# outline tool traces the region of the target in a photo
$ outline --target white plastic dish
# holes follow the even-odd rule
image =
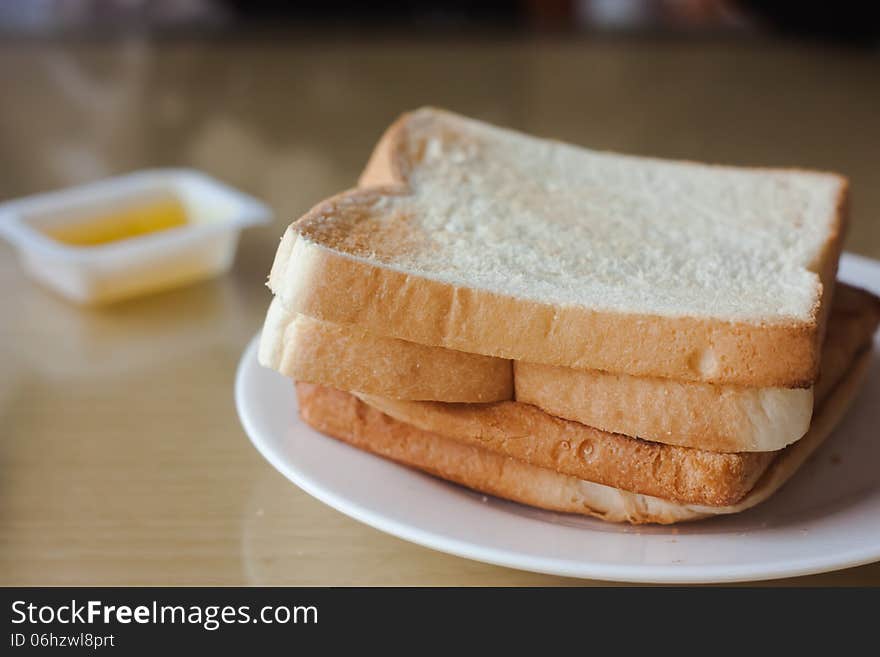
[[[471,559],[526,570],[567,576],[633,582],[680,583],[713,583],[762,580],[824,572],[880,560],[880,479],[877,474],[880,452],[877,428],[880,393],[880,336],[878,332],[867,380],[848,413],[829,439],[787,485],[765,503],[739,514],[666,527],[616,525],[595,519],[535,509],[474,492],[373,455],[316,432],[298,418],[296,394],[290,380],[258,364],[256,337],[244,352],[238,370],[235,393],[238,414],[251,441],[268,462],[306,492],[343,513],[380,530],[421,545]],[[838,278],[880,294],[880,262],[845,254]]]
[[[71,300],[85,304],[104,303],[183,284],[210,277],[226,271],[232,264],[240,232],[245,227],[270,221],[271,213],[266,205],[198,171],[186,169],[154,169],[120,176],[85,185],[17,199],[0,205],[0,233],[16,247],[23,266],[34,278]],[[183,204],[188,218],[185,225],[90,247],[71,246],[52,239],[39,230],[81,221],[89,217],[172,196]]]

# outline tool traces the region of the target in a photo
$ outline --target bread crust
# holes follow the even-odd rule
[[[607,431],[657,442],[719,452],[776,451],[800,438],[808,429],[813,407],[813,389],[755,388],[634,377],[515,361],[516,400],[537,406],[549,414]],[[513,399],[510,361],[373,335],[356,326],[336,324],[289,313],[276,298],[267,315],[261,342],[260,362],[294,379],[395,399],[477,403]],[[838,283],[822,353],[819,388],[837,380],[880,323],[880,299],[863,290]]]
[[[549,414],[613,433],[639,437],[656,442],[719,452],[776,451],[797,440],[808,430],[813,408],[813,389],[755,388],[634,377],[515,361],[516,400],[537,406]],[[395,399],[477,403],[513,399],[510,361],[373,335],[356,326],[336,324],[289,313],[276,297],[267,315],[261,342],[260,363],[298,380]],[[864,291],[839,282],[823,350],[819,388],[826,387],[837,380],[880,323],[880,299]]]
[[[858,353],[855,361],[842,379],[831,389],[830,394],[814,416],[810,429],[804,437],[779,452],[748,495],[735,505],[724,507],[712,507],[692,506],[693,511],[720,514],[737,513],[754,506],[768,499],[787,482],[832,433],[834,429],[843,418],[857,394],[865,378],[873,357],[873,350],[869,348]]]
[[[707,512],[698,512],[672,502],[626,492],[563,475],[407,425],[385,415],[348,393],[312,384],[297,383],[300,414],[304,421],[319,431],[356,447],[478,491],[524,504],[555,511],[594,516],[610,522],[650,523],[668,524],[707,516]]]
[[[763,502],[784,485],[828,436],[842,417],[857,392],[868,366],[870,353],[866,351],[823,406],[806,436],[779,453],[750,492],[735,505],[717,507],[682,504],[647,495],[638,494],[568,476],[424,430],[393,419],[370,407],[351,394],[310,384],[297,384],[300,412],[303,419],[317,430],[360,448],[481,492],[548,510],[588,515],[614,522],[669,524],[740,512]]]
[[[817,372],[817,325],[784,324],[758,325],[698,319],[605,313],[573,306],[559,307],[470,288],[462,288],[359,261],[298,236],[295,224],[283,237],[269,281],[270,288],[294,312],[337,323],[357,325],[373,333],[417,343],[512,360],[520,360],[581,369],[595,369],[638,376],[759,387],[810,387]],[[344,208],[334,205],[357,197],[331,199],[312,211],[318,216]],[[703,364],[714,363],[711,373]]]
[[[515,402],[502,402],[490,404],[449,404],[395,400],[367,395],[358,395],[364,402],[385,414],[414,427],[563,474],[636,493],[649,495],[685,504],[724,506],[735,504],[748,493],[775,456],[776,452],[719,453],[652,442],[599,430],[579,423],[557,418],[531,405]]]
[[[515,361],[516,400],[540,407],[550,414],[601,429],[658,442],[714,451],[731,452],[779,450],[803,436],[809,427],[813,408],[813,391],[809,389],[756,388],[642,378],[590,370],[579,370]],[[856,355],[870,339],[880,321],[880,299],[865,291],[838,283],[822,352],[817,398],[825,397],[830,387],[840,379]]]
[[[449,284],[370,263],[311,240],[312,228],[325,224],[323,217],[351,213],[355,218],[369,214],[371,206],[384,195],[407,194],[407,175],[419,155],[407,147],[407,124],[412,115],[405,115],[386,131],[373,153],[360,181],[361,189],[348,191],[317,206],[286,231],[270,277],[270,286],[291,310],[327,321],[359,325],[376,334],[428,345],[497,357],[581,369],[594,369],[637,376],[759,387],[809,387],[816,377],[820,344],[827,308],[821,289],[810,321],[755,324],[698,318],[608,312],[575,306],[560,306]],[[821,282],[833,281],[846,214],[846,185],[841,185],[834,228],[819,262],[813,265]]]
[[[476,403],[513,399],[513,380],[512,363],[506,360],[426,346],[397,339],[371,335],[356,326],[336,324],[288,312],[277,296],[270,306],[262,332],[259,357],[260,363],[296,380],[322,384],[346,390],[358,390],[372,394],[401,399]]]
[[[413,426],[564,474],[632,492],[645,494],[681,503],[714,506],[734,506],[747,495],[775,457],[776,451],[721,453],[643,440],[562,419],[529,404],[518,402],[504,402],[489,404],[450,404],[394,400],[356,393],[367,403],[388,415]],[[869,346],[878,320],[878,300],[869,294],[849,288],[841,291],[836,318],[829,341],[821,383],[817,388],[816,404],[820,409],[834,389],[852,367],[857,355]]]
[[[719,452],[758,452],[779,450],[803,436],[809,428],[814,399],[813,389],[757,388],[635,377],[592,370],[582,370],[522,362],[515,362],[516,400],[535,405],[550,414],[608,431],[666,444]]]

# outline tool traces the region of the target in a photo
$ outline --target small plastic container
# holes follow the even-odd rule
[[[211,277],[228,270],[233,262],[240,232],[245,227],[270,221],[270,209],[255,199],[192,169],[157,169],[142,171],[81,186],[18,199],[0,205],[0,233],[17,248],[23,266],[34,278],[75,302],[86,304],[106,303]],[[97,216],[105,216],[174,198],[183,208],[187,220],[181,225],[91,246],[70,245],[48,236],[53,230],[78,224]]]

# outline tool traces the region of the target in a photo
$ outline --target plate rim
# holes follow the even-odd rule
[[[700,565],[614,564],[591,561],[574,561],[549,557],[544,558],[486,546],[401,522],[361,505],[357,501],[319,485],[297,467],[273,452],[245,406],[248,371],[252,367],[261,367],[257,361],[259,330],[245,348],[238,362],[234,386],[235,405],[241,423],[251,443],[271,466],[306,493],[339,512],[380,531],[424,547],[471,560],[519,570],[580,579],[594,579],[612,582],[656,584],[714,584],[762,581],[830,572],[880,561],[880,544],[863,546],[821,557],[803,557],[784,564],[774,561],[760,563],[725,565]],[[850,261],[856,267],[865,266],[880,269],[880,261],[846,252],[840,259]],[[304,429],[319,433],[305,424]]]

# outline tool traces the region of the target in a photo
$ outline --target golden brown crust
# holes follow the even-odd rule
[[[555,511],[595,516],[607,521],[638,523],[671,523],[705,517],[708,512],[695,510],[667,501],[630,493],[555,473],[508,457],[422,430],[393,419],[365,404],[351,394],[311,384],[297,383],[300,413],[303,420],[319,431],[362,449],[478,491],[525,504]]]
[[[358,325],[372,333],[423,344],[502,358],[584,369],[597,369],[639,376],[761,387],[808,387],[815,378],[817,366],[817,326],[794,324],[758,325],[699,319],[606,313],[573,306],[561,307],[470,288],[459,288],[437,281],[370,265],[296,236],[299,224],[294,224],[283,238],[268,284],[291,311],[333,322]],[[317,222],[323,214],[345,211],[350,197],[328,201],[300,221]]]
[[[782,450],[766,470],[747,496],[737,504],[729,507],[691,507],[696,510],[722,514],[736,513],[756,505],[766,500],[790,479],[832,432],[845,415],[863,382],[871,362],[873,351],[869,348],[859,353],[844,377],[831,390],[828,397],[816,413],[809,431],[802,439]]]
[[[873,336],[880,324],[880,299],[869,291],[840,283],[835,286],[835,294],[833,312],[829,320],[828,338],[823,346],[822,367],[814,389],[817,399],[826,398],[838,381],[837,373],[842,369],[848,369],[856,354],[870,344]]]
[[[775,456],[777,452],[718,453],[651,442],[599,430],[579,423],[556,418],[531,405],[514,402],[502,402],[490,404],[449,404],[393,400],[366,395],[359,395],[366,403],[387,415],[417,428],[563,474],[621,489],[687,504],[726,506],[735,504],[746,495]]]
[[[589,515],[616,522],[666,524],[740,512],[764,501],[784,485],[826,438],[844,414],[860,385],[870,361],[870,352],[864,352],[847,376],[835,389],[816,417],[813,426],[804,438],[780,452],[747,496],[733,506],[717,507],[679,504],[651,496],[633,493],[564,475],[423,430],[393,419],[368,406],[350,394],[309,384],[297,384],[301,416],[314,428],[358,447],[479,491],[545,509]]]
[[[580,423],[558,418],[531,405],[518,402],[503,402],[488,404],[451,404],[394,400],[361,394],[365,402],[392,417],[413,426],[564,474],[628,491],[654,496],[681,503],[714,506],[735,506],[753,487],[779,451],[722,453],[647,441],[601,430]],[[840,292],[833,330],[838,335],[830,342],[821,384],[817,386],[816,404],[820,409],[832,391],[851,368],[856,356],[868,347],[880,316],[877,297],[852,288],[844,288]]]
[[[371,335],[356,326],[335,324],[288,312],[276,297],[272,303],[265,321],[260,346],[260,363],[296,380],[394,398],[476,403],[513,399],[513,375],[510,361],[410,343],[397,339]]]
[[[404,165],[405,161],[401,146],[403,142],[403,137],[402,133],[412,113],[404,113],[390,126],[386,130],[375,147],[364,170],[359,178],[358,187],[365,188],[399,184],[405,179]]]
[[[808,430],[813,404],[813,390],[791,389],[760,389],[636,377],[518,362],[516,368],[517,401],[533,404],[552,415],[607,431],[657,442],[719,452],[776,451],[802,436]],[[335,324],[298,315],[294,322],[276,298],[267,316],[261,347],[261,362],[294,379],[395,399],[459,402],[485,402],[511,399],[511,362],[369,334],[356,326]],[[880,300],[867,292],[840,283],[833,304],[818,386],[820,399],[839,378],[876,329],[880,316]],[[275,352],[263,355],[265,347]],[[285,325],[282,333],[275,324]]]
[[[644,378],[521,362],[515,362],[516,399],[539,407],[553,415],[605,430],[664,443],[715,451],[770,451],[780,449],[800,438],[808,429],[813,406],[813,393],[807,390],[765,389]],[[880,300],[868,292],[838,283],[823,350],[817,398],[823,398],[849,367],[856,354],[869,342],[880,321]]]

